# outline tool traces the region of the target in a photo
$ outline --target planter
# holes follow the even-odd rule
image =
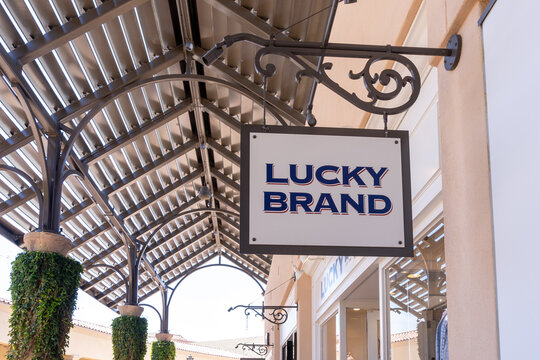
[[[32,232],[24,235],[24,242],[25,246],[28,251],[38,251],[42,252],[55,253],[59,254],[63,256],[67,256],[68,252],[73,248],[71,241],[65,237],[59,234],[46,232]]]

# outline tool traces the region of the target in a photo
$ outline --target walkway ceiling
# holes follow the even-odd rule
[[[0,68],[0,162],[25,171],[40,183],[42,178],[36,145],[15,86],[21,85],[41,126],[47,132],[60,124],[65,138],[90,109],[101,108],[77,142],[68,166],[83,172],[85,178],[70,177],[64,185],[62,204],[62,232],[76,245],[69,255],[87,267],[100,263],[117,267],[127,276],[127,256],[121,233],[129,234],[134,241],[143,242],[160,223],[167,222],[151,246],[141,268],[139,294],[141,300],[179,279],[190,270],[220,255],[246,270],[259,281],[266,282],[270,270],[271,256],[239,254],[239,220],[224,215],[204,213],[178,217],[173,212],[209,206],[239,212],[240,148],[239,126],[244,123],[262,123],[263,78],[254,72],[253,61],[256,48],[248,44],[237,44],[226,51],[223,59],[208,67],[202,66],[201,55],[226,35],[241,32],[300,41],[323,41],[330,16],[330,8],[305,21],[299,21],[332,4],[331,0],[110,0],[0,0]],[[296,66],[285,58],[275,58],[279,72],[268,81],[266,97],[269,105],[268,124],[302,125],[312,86],[311,80],[295,81]],[[38,203],[27,183],[10,172],[0,172],[0,232],[18,245],[22,245],[22,235],[37,228]],[[118,274],[106,268],[91,268],[83,274],[82,289],[109,307],[115,307],[123,302],[125,290]],[[196,195],[205,183],[215,195],[207,204]],[[314,65],[318,59],[307,59]]]

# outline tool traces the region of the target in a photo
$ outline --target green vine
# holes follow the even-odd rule
[[[152,343],[151,360],[174,360],[176,355],[176,350],[174,342],[168,341],[156,341]]]
[[[146,346],[147,332],[147,319],[135,316],[121,316],[114,319],[112,323],[112,336],[114,360],[143,360],[147,350]]]
[[[30,359],[35,360],[62,360],[69,340],[69,332],[72,327],[72,317],[77,297],[77,291],[83,269],[79,262],[55,253],[31,251],[19,254],[12,264],[11,281],[10,289],[13,303],[10,321],[10,348],[7,359],[12,360]]]

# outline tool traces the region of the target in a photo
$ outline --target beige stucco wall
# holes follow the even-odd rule
[[[299,256],[279,255],[274,255],[272,261],[270,274],[266,288],[266,294],[264,298],[265,304],[270,305],[284,305],[288,296],[290,293],[294,284],[292,278],[294,271],[293,265],[299,265]],[[274,325],[268,322],[265,322],[265,334],[270,333],[270,343],[275,345],[270,356],[273,359],[279,359],[280,355],[280,334],[278,325]]]
[[[447,292],[449,324],[449,346],[451,359],[498,359],[498,349],[494,261],[487,136],[487,129],[481,30],[477,23],[486,2],[453,0],[444,2],[432,0],[429,15],[431,20],[429,28],[430,42],[438,45],[456,31],[463,37],[463,50],[459,66],[454,72],[446,72],[439,62],[439,116],[441,139],[444,211],[445,215],[445,251],[447,267]]]
[[[392,357],[393,360],[421,360],[418,354],[418,346],[417,339],[410,340],[402,341],[392,343],[391,347]]]
[[[339,43],[368,44],[384,45],[389,44],[402,45],[422,1],[418,0],[379,0],[377,1],[359,1],[350,5],[340,4],[336,13],[336,17],[329,41]],[[369,115],[335,94],[324,86],[319,85],[316,92],[313,111],[318,121],[318,126],[359,128],[366,125]],[[366,60],[360,60],[333,58],[328,58],[324,60],[334,64],[333,69],[328,72],[329,77],[347,90],[362,95],[362,80],[350,80],[348,76],[349,70],[356,72],[361,71]]]

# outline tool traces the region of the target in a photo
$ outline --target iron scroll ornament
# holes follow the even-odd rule
[[[238,308],[244,308],[244,312],[246,316],[249,316],[252,311],[255,315],[260,317],[274,324],[280,325],[286,322],[288,318],[288,313],[286,309],[298,309],[298,305],[290,306],[265,306],[263,302],[262,306],[244,305],[238,305],[234,307],[229,308],[228,311],[229,312]],[[266,310],[272,310],[267,315]]]
[[[461,49],[461,39],[460,35],[454,35],[448,43],[447,48],[429,48],[347,44],[329,44],[324,48],[321,43],[288,41],[277,41],[272,38],[268,40],[246,33],[226,36],[202,57],[203,62],[207,65],[214,63],[223,53],[223,49],[241,41],[246,41],[262,47],[255,54],[254,64],[256,71],[264,77],[272,77],[278,68],[270,61],[263,65],[263,58],[268,55],[276,55],[286,57],[295,63],[300,69],[295,75],[298,82],[304,77],[309,77],[322,84],[355,106],[365,111],[376,114],[385,115],[398,114],[408,109],[418,98],[421,86],[420,74],[415,64],[404,55],[445,56],[444,62],[446,70],[452,70],[456,68],[459,61]],[[369,100],[363,100],[354,92],[350,92],[331,79],[326,72],[332,68],[332,63],[325,63],[318,69],[313,68],[303,58],[307,56],[316,56],[367,59],[366,64],[360,72],[349,71],[349,78],[356,80],[362,79]],[[402,65],[409,73],[405,76],[394,68],[386,68],[378,72],[372,72],[374,65],[382,62],[389,62]],[[405,88],[410,88],[407,100],[395,106],[384,107],[378,102],[387,102],[397,98]],[[389,86],[392,82],[394,87],[388,91],[378,89],[376,85]]]
[[[240,343],[235,346],[235,349],[242,345],[242,351],[249,350],[255,353],[260,356],[266,356],[268,353],[268,349],[269,347],[273,347],[273,345],[261,344],[256,344]]]
[[[332,69],[333,64],[328,62],[323,64],[318,71],[310,66],[298,56],[289,50],[281,50],[271,45],[257,51],[254,62],[256,71],[262,75],[268,77],[274,76],[277,67],[272,63],[262,64],[263,57],[270,55],[280,55],[289,58],[301,68],[296,74],[296,81],[299,83],[303,77],[309,77],[328,88],[360,109],[375,114],[398,114],[409,108],[418,98],[421,85],[420,75],[414,63],[402,55],[391,53],[365,53],[360,57],[368,59],[363,69],[357,73],[349,70],[349,78],[353,80],[362,79],[370,101],[364,101],[354,92],[349,92],[328,76],[327,71]],[[379,73],[371,71],[374,65],[382,61],[392,61],[404,65],[411,74],[404,76],[394,69],[384,69]],[[397,98],[409,84],[411,89],[408,100],[398,106],[385,108],[376,104],[380,101],[389,101]],[[385,92],[377,89],[376,84],[386,86],[390,84],[393,79],[395,87],[391,92]]]

